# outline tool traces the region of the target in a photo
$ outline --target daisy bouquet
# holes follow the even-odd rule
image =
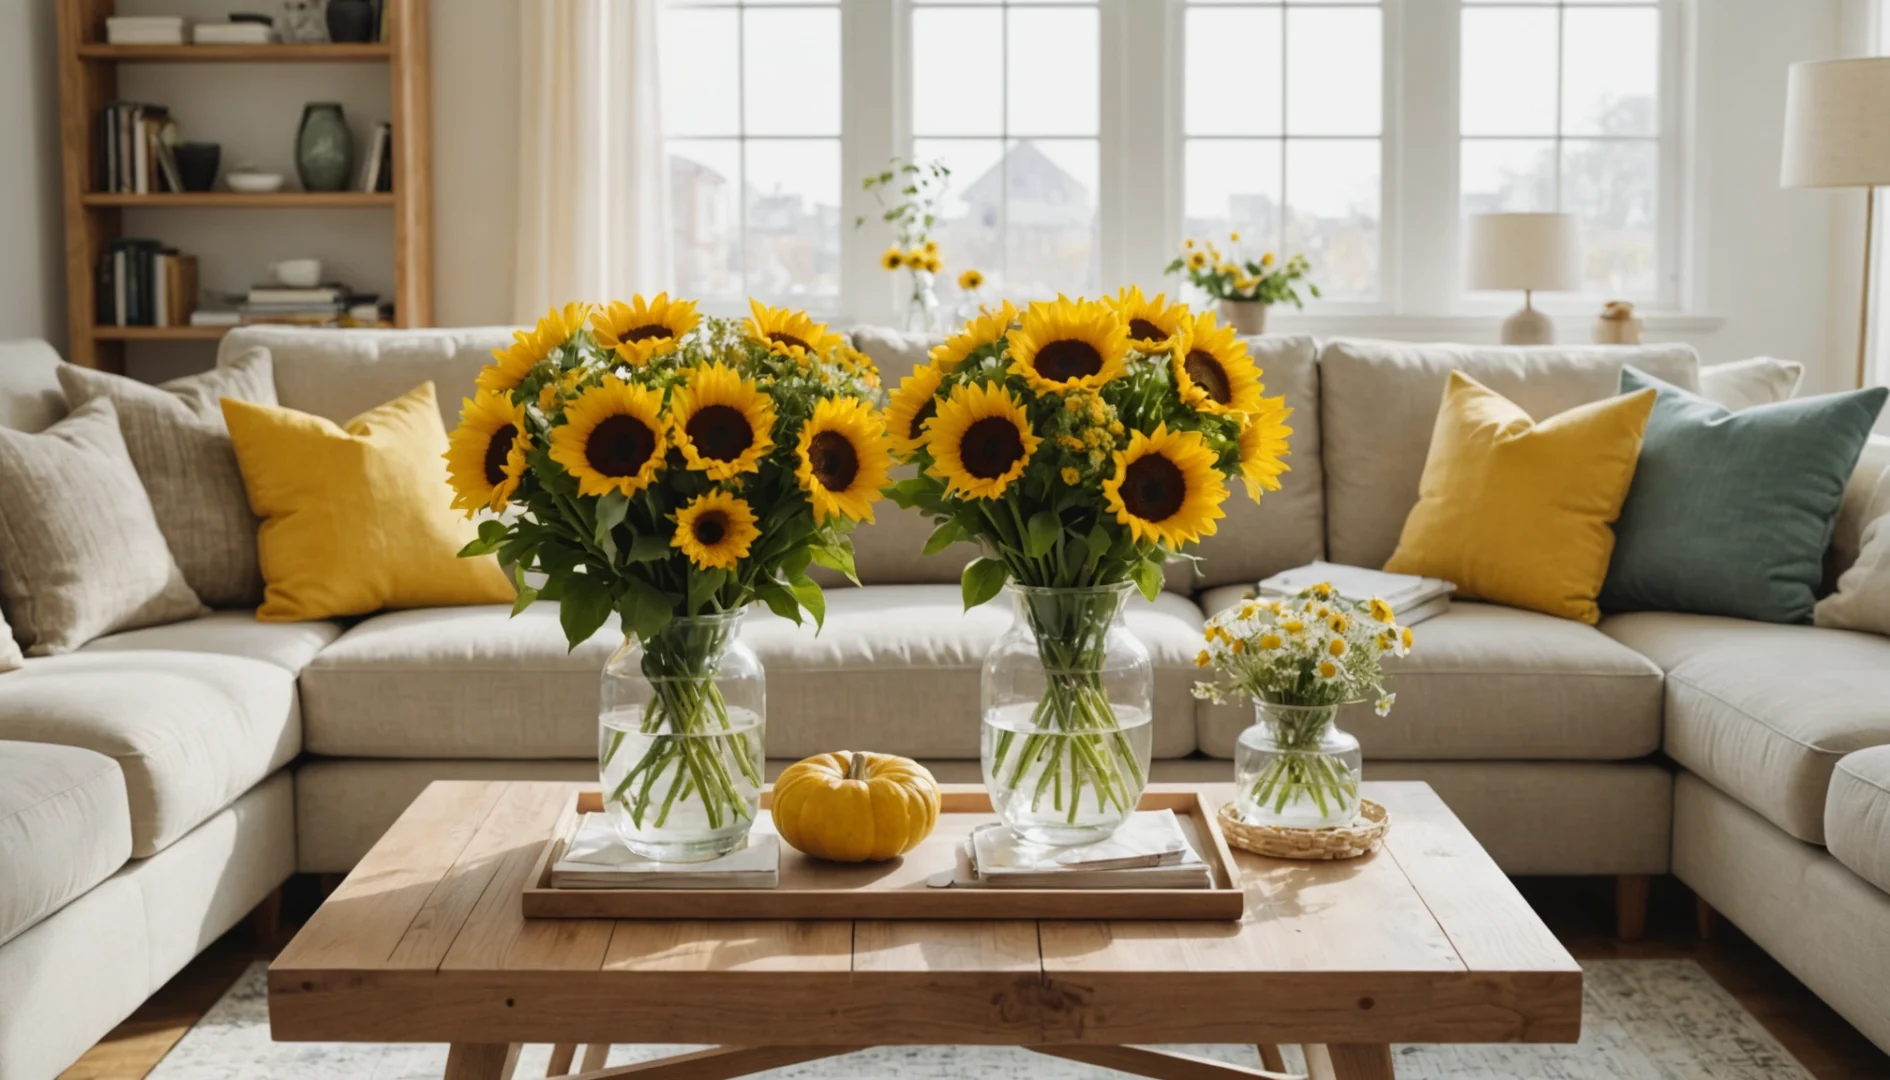
[[[1254,498],[1278,487],[1289,433],[1283,399],[1265,397],[1259,371],[1241,339],[1213,318],[1129,289],[1110,301],[1069,300],[987,309],[942,344],[892,395],[887,420],[894,453],[917,468],[888,491],[902,506],[917,507],[936,522],[927,553],[961,540],[978,541],[986,552],[962,572],[965,608],[988,602],[1010,583],[1034,635],[1045,686],[1027,724],[998,735],[985,765],[994,796],[1027,794],[1032,809],[1047,799],[1074,823],[1086,791],[1099,809],[1132,810],[1146,778],[1102,677],[1102,654],[1128,582],[1152,600],[1163,587],[1163,564],[1215,530],[1232,481],[1242,481]]]
[[[1356,605],[1327,584],[1316,584],[1283,601],[1247,600],[1210,618],[1204,630],[1206,646],[1195,659],[1199,667],[1212,669],[1218,678],[1196,683],[1195,697],[1218,702],[1232,697],[1253,700],[1267,729],[1268,752],[1249,763],[1240,754],[1241,803],[1280,814],[1294,804],[1309,802],[1323,821],[1342,809],[1346,821],[1357,803],[1357,741],[1349,739],[1335,752],[1330,735],[1338,705],[1373,699],[1378,715],[1388,715],[1396,696],[1384,691],[1383,658],[1406,656],[1413,641],[1410,629],[1396,624],[1394,610],[1380,598]]]
[[[1304,254],[1293,254],[1281,264],[1270,250],[1256,259],[1239,254],[1225,255],[1211,242],[1199,242],[1191,238],[1184,241],[1183,252],[1165,268],[1165,274],[1183,273],[1191,283],[1215,299],[1272,304],[1290,302],[1296,307],[1304,307],[1296,286],[1305,279],[1307,289],[1314,298],[1321,296],[1319,288],[1308,280],[1311,264]],[[1240,233],[1234,232],[1228,237],[1232,245],[1240,244]]]
[[[881,205],[881,220],[894,230],[894,243],[879,256],[880,267],[891,274],[906,269],[910,276],[911,292],[908,303],[907,329],[932,330],[938,302],[933,282],[944,266],[939,244],[932,234],[938,220],[938,211],[951,171],[942,161],[893,158],[885,170],[863,178],[862,187]],[[863,215],[856,217],[855,228],[862,226],[866,220]]]
[[[744,794],[760,786],[758,731],[736,731],[714,675],[731,633],[705,633],[705,621],[758,601],[795,622],[824,617],[824,597],[807,570],[816,564],[853,576],[850,529],[871,519],[890,465],[876,372],[870,362],[806,315],[751,303],[752,317],[743,322],[699,317],[693,303],[660,295],[597,307],[575,304],[553,310],[484,368],[450,443],[449,470],[457,509],[492,513],[462,555],[495,553],[514,569],[520,592],[514,615],[536,599],[556,600],[567,639],[574,649],[618,614],[627,636],[642,646],[641,672],[655,691],[640,720],[641,757],[618,775],[612,765],[627,732],[618,731],[599,749],[612,803],[635,816],[667,815],[678,800],[699,802],[713,825],[754,812]],[[719,742],[684,737],[728,730]],[[526,573],[543,574],[543,584],[528,585]]]

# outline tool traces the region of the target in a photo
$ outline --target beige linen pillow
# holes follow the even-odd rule
[[[1704,366],[1699,370],[1700,396],[1735,411],[1790,400],[1795,396],[1804,376],[1804,365],[1798,362],[1762,356],[1721,364]]]
[[[252,513],[220,405],[222,398],[267,405],[276,404],[270,353],[254,347],[221,368],[154,386],[116,375],[64,364],[57,377],[74,408],[100,398],[111,400],[131,460],[148,495],[159,527],[187,583],[203,602],[213,607],[253,607],[262,602],[263,582],[257,555],[258,518]]]
[[[0,595],[28,656],[66,653],[107,632],[189,619],[205,612],[172,557],[128,454],[111,401],[101,398],[79,408],[44,432],[32,435],[0,428]]]
[[[1814,623],[1821,627],[1861,631],[1890,636],[1890,469],[1886,469],[1878,480],[1867,511],[1868,524],[1864,527],[1861,552],[1855,563],[1839,577],[1836,592],[1819,602],[1814,609]]]

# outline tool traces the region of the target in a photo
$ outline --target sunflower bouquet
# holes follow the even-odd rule
[[[1183,273],[1191,283],[1214,299],[1271,304],[1290,302],[1297,308],[1304,306],[1296,286],[1304,279],[1309,293],[1316,298],[1321,295],[1318,286],[1309,280],[1310,262],[1304,254],[1295,254],[1280,264],[1272,251],[1263,252],[1258,259],[1224,255],[1213,243],[1184,240],[1183,252],[1164,269],[1165,274]],[[1240,233],[1230,233],[1230,244],[1240,244]]]
[[[736,730],[715,679],[719,641],[698,624],[758,601],[796,622],[824,619],[824,597],[807,572],[814,563],[853,576],[850,529],[872,518],[891,464],[873,364],[807,315],[751,303],[752,318],[742,322],[699,317],[692,302],[663,296],[598,307],[575,304],[552,310],[484,368],[447,453],[455,507],[468,513],[513,511],[484,521],[463,555],[495,553],[514,569],[520,592],[514,614],[538,598],[558,601],[562,627],[573,649],[617,612],[628,637],[642,646],[641,673],[655,689],[631,744],[642,754],[619,775],[613,764],[627,732],[618,730],[599,749],[611,803],[629,812],[638,826],[653,812],[659,826],[675,804],[695,801],[717,827],[754,812],[749,795],[761,785],[759,731]],[[727,730],[709,744],[687,737]],[[545,575],[537,587],[527,584],[527,572]]]
[[[934,519],[928,554],[961,540],[978,540],[986,552],[963,570],[962,591],[966,609],[987,602],[1010,583],[1034,635],[1046,687],[1026,724],[998,735],[986,768],[995,795],[1028,789],[1032,808],[1047,796],[1074,821],[1086,789],[1099,807],[1132,810],[1145,779],[1101,672],[1106,637],[1128,582],[1152,599],[1163,589],[1163,564],[1215,530],[1232,480],[1241,480],[1253,497],[1278,488],[1289,433],[1283,398],[1265,398],[1260,373],[1242,341],[1213,317],[1128,289],[1109,301],[1069,300],[987,309],[944,342],[892,395],[887,419],[894,453],[917,470],[888,489],[893,499]],[[1112,591],[1115,603],[1096,603],[1096,593]]]

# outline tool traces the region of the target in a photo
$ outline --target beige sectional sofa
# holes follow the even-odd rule
[[[261,624],[241,610],[107,637],[0,677],[0,1080],[53,1075],[291,872],[345,872],[427,782],[447,777],[592,777],[598,673],[619,634],[614,626],[568,651],[553,608],[541,604],[512,619],[502,607],[398,611],[341,623]],[[1885,1047],[1890,1036],[1890,748],[1890,705],[1890,638],[1673,615],[1623,615],[1593,626],[1467,601],[1418,628],[1418,648],[1397,671],[1398,708],[1386,719],[1361,709],[1344,721],[1363,740],[1369,777],[1429,780],[1509,872],[1520,874],[1679,874]],[[1251,713],[1190,698],[1201,623],[1265,575],[1321,557],[1376,565],[1389,554],[1415,493],[1447,372],[1461,368],[1540,416],[1609,395],[1624,362],[1686,387],[1700,387],[1698,363],[1688,348],[1513,350],[1268,337],[1253,344],[1268,386],[1295,408],[1292,471],[1259,508],[1237,495],[1198,572],[1173,566],[1167,593],[1128,616],[1157,662],[1156,778],[1226,779],[1234,740]],[[864,589],[832,588],[820,636],[758,610],[743,632],[769,669],[769,755],[775,766],[821,749],[868,746],[920,756],[945,779],[976,779],[978,666],[1011,617],[1000,604],[962,613],[956,581],[964,551],[919,555],[929,525],[888,505],[855,539]],[[432,379],[449,415],[506,330],[328,332],[250,327],[228,335],[220,356],[268,347],[281,404],[341,421]],[[41,429],[62,412],[49,349],[0,345],[0,424]],[[894,383],[923,356],[924,341],[863,329],[854,338]],[[1856,555],[1858,503],[1890,459],[1890,442],[1869,449],[1836,544],[1836,561]]]

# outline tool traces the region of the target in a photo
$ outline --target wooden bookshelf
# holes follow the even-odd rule
[[[115,0],[57,0],[65,241],[69,329],[68,360],[84,366],[124,371],[126,342],[217,341],[228,331],[222,327],[124,327],[100,325],[95,307],[95,272],[98,259],[124,233],[123,212],[128,209],[283,210],[391,209],[396,325],[427,326],[432,318],[431,120],[428,0],[386,0],[388,41],[372,44],[274,45],[112,45],[105,42],[105,19],[115,13]],[[93,191],[100,110],[117,96],[119,63],[211,63],[252,65],[325,63],[382,64],[388,79],[395,191],[315,193],[296,191],[250,194],[224,191],[135,195]],[[240,93],[240,80],[256,75],[239,69],[225,75]]]

